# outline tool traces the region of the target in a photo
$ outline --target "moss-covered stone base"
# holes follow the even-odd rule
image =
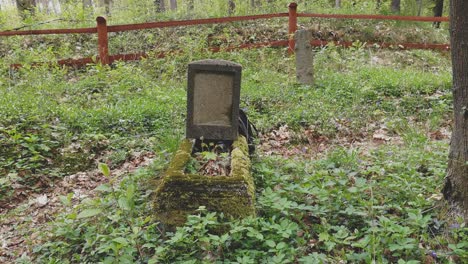
[[[185,167],[190,158],[192,149],[192,142],[189,140],[182,141],[179,148],[170,164],[168,169],[156,190],[155,207],[156,218],[164,224],[177,226],[185,223],[187,215],[194,213],[200,206],[204,206],[210,211],[222,212],[224,215],[239,218],[245,217],[251,215],[255,215],[254,194],[255,193],[253,179],[250,173],[250,161],[246,139],[241,136],[233,144],[233,149],[231,153],[231,176],[210,176],[187,174],[184,173]]]

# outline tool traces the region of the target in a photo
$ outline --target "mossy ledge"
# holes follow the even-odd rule
[[[185,223],[187,215],[192,214],[201,206],[205,206],[210,211],[215,211],[223,214],[229,217],[240,218],[252,215],[255,215],[255,189],[253,180],[250,170],[251,163],[248,153],[248,146],[245,137],[241,136],[233,143],[233,149],[231,152],[231,176],[208,176],[184,173],[185,167],[190,158],[193,144],[190,140],[186,139],[182,141],[165,174],[157,187],[155,194],[155,215],[157,220],[164,224],[171,226],[179,226]]]

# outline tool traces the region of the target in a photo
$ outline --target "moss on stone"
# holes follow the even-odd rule
[[[158,220],[167,225],[181,225],[186,221],[186,216],[193,213],[201,206],[205,206],[208,210],[219,212],[231,217],[240,218],[255,214],[254,195],[255,191],[253,179],[250,173],[250,168],[251,164],[248,154],[248,146],[245,138],[241,135],[233,144],[233,149],[231,153],[231,176],[208,176],[184,173],[185,167],[190,158],[193,144],[190,140],[186,140],[182,141],[164,176],[156,190],[155,201],[155,215]]]

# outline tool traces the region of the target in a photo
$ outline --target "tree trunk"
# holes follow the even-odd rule
[[[341,7],[341,0],[335,0],[335,7],[336,9],[340,9]]]
[[[422,12],[423,1],[421,0],[416,0],[417,6],[417,10],[418,8],[417,12],[417,16],[421,16]]]
[[[381,0],[376,0],[376,10],[380,10],[381,6]]]
[[[189,0],[188,3],[187,7],[188,5],[188,11],[190,11],[194,10],[194,0]]]
[[[392,0],[391,3],[391,11],[394,13],[400,13],[400,0]]]
[[[165,5],[165,0],[154,0],[154,3],[156,7],[156,11],[159,12],[164,12],[166,10]]]
[[[444,0],[435,0],[435,6],[433,7],[433,11],[434,17],[442,17],[443,13]],[[439,28],[440,26],[440,22],[434,22],[433,25],[435,28]]]
[[[34,0],[16,0],[16,3],[18,11],[23,19],[24,19],[26,15],[26,11],[27,11],[31,14],[34,14],[36,5],[36,1]]]
[[[92,0],[82,0],[83,7],[86,8],[92,7]]]
[[[99,3],[100,6],[103,7],[104,7],[106,15],[109,15],[110,14],[110,10],[111,0],[100,0]]]
[[[170,0],[170,9],[172,10],[176,10],[177,8],[177,0]]]
[[[448,168],[444,186],[442,191],[446,200],[453,206],[455,213],[458,213],[464,217],[464,221],[468,224],[468,15],[468,1],[464,0],[450,0],[450,20],[451,50],[453,74],[453,85],[454,115],[454,124],[450,146]]]
[[[233,0],[228,0],[228,14],[231,15],[235,12],[236,5],[235,4]]]

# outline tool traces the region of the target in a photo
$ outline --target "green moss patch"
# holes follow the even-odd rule
[[[236,218],[240,218],[255,214],[254,197],[254,186],[253,179],[250,173],[250,159],[248,155],[248,146],[245,138],[241,136],[233,143],[233,149],[231,153],[231,176],[222,176],[210,177],[202,175],[184,173],[185,167],[191,156],[192,144],[191,140],[184,140],[182,141],[163,178],[159,183],[156,191],[155,200],[155,210],[156,218],[163,223],[169,225],[181,225],[185,223],[187,215],[194,213],[201,206],[205,206],[208,210],[218,212]]]

